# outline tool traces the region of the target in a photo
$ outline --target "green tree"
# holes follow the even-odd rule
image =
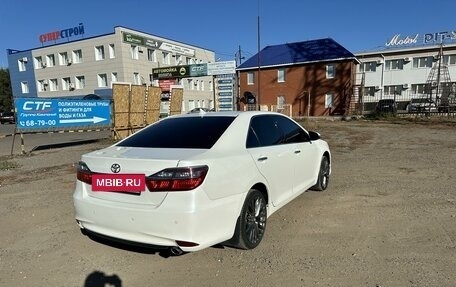
[[[11,83],[8,69],[2,69],[4,68],[0,69],[0,111],[9,111],[13,109],[13,99],[12,94]]]

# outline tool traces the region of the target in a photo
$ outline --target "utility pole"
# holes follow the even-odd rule
[[[241,51],[241,47],[239,44],[238,51],[236,54],[235,59],[236,57],[236,62],[237,66],[241,65],[242,64],[242,60],[246,58],[244,57],[242,57]]]
[[[258,13],[258,37],[257,35],[258,41],[258,72],[257,91],[257,96],[258,110],[261,110],[260,99],[260,89],[261,85],[260,81],[261,76],[260,75],[261,70],[260,66],[261,62],[260,55],[260,17]]]

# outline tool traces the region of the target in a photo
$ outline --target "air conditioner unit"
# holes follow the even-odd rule
[[[405,57],[404,59],[403,57],[404,62],[409,62],[410,60],[410,58],[409,57]]]
[[[408,89],[409,87],[409,85],[407,84],[403,84],[402,87],[404,89]]]
[[[438,82],[434,81],[432,82],[431,83],[432,88],[433,87],[437,87],[437,83]]]
[[[69,83],[69,90],[74,90],[75,88],[74,84],[73,83]]]
[[[67,65],[71,65],[72,63],[72,59],[68,59],[67,64]]]
[[[381,90],[381,87],[379,86],[375,86],[375,90]]]
[[[42,61],[41,66],[42,68],[46,68],[47,66],[47,64],[43,62]]]
[[[27,57],[23,57],[22,60],[25,64],[26,63],[28,62],[28,58]]]
[[[43,85],[46,86],[48,85],[48,81],[47,80],[43,80]]]
[[[383,60],[378,60],[376,61],[377,65],[379,65],[383,64]]]

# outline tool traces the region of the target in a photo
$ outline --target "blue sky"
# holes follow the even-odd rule
[[[22,50],[40,47],[39,35],[45,33],[77,26],[80,22],[84,24],[85,38],[114,32],[114,26],[122,26],[212,50],[220,60],[232,60],[239,47],[246,58],[253,56],[258,50],[257,32],[258,15],[260,19],[260,47],[279,44],[331,37],[353,53],[383,47],[385,43],[399,32],[402,36],[456,30],[456,0],[351,0],[236,0],[222,1],[194,0],[190,1],[178,0],[154,1],[124,0],[99,1],[87,0],[70,1],[40,0],[2,0],[0,12],[0,67],[7,67],[6,48]]]

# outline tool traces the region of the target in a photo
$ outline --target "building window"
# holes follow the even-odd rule
[[[111,75],[111,80],[112,84],[114,82],[118,82],[118,77],[117,72],[112,72]]]
[[[331,79],[335,77],[335,64],[331,64],[326,66],[326,77],[327,79]]]
[[[205,91],[205,84],[204,80],[200,80],[200,83],[201,91]]]
[[[403,70],[404,59],[397,59],[395,60],[386,60],[385,63],[385,70]]]
[[[277,109],[283,109],[285,104],[285,96],[283,95],[281,95],[277,97]]]
[[[82,63],[82,50],[74,50],[72,53],[73,62],[76,63]]]
[[[410,92],[413,94],[427,94],[427,89],[426,84],[413,84],[412,83]]]
[[[133,83],[137,85],[140,85],[141,83],[140,74],[136,72],[134,73],[133,74]]]
[[[434,57],[432,56],[428,56],[430,57],[425,57],[413,58],[413,68],[431,68],[434,60]]]
[[[375,96],[376,88],[373,86],[369,86],[371,87],[365,87],[364,90],[364,96],[374,97]]]
[[[163,58],[163,64],[169,65],[170,63],[170,54],[167,52],[162,52]]]
[[[137,59],[135,60],[139,59],[139,47],[135,45],[131,45],[131,55],[132,59]]]
[[[384,86],[384,95],[401,95],[402,91],[402,85],[393,85],[389,86]]]
[[[189,111],[193,110],[195,108],[195,104],[194,100],[189,100],[188,106],[189,104]]]
[[[156,62],[156,51],[153,49],[149,49],[147,50],[148,54],[148,61]]]
[[[333,103],[334,95],[332,93],[328,93],[327,95],[326,93],[325,100],[325,108],[331,108],[333,107]]]
[[[76,89],[84,89],[85,87],[85,77],[83,76],[76,76],[75,80],[76,84]]]
[[[182,59],[181,55],[176,55],[175,58],[175,63],[176,65],[180,65],[182,62],[181,57]]]
[[[58,83],[57,79],[51,79],[49,80],[50,86],[50,91],[57,91],[58,89]]]
[[[29,92],[29,88],[28,83],[27,81],[23,81],[22,83],[21,81],[21,85],[22,93],[24,94],[28,94]]]
[[[47,55],[46,58],[46,63],[47,67],[51,67],[55,66],[55,58],[54,54],[49,54],[51,55]]]
[[[38,92],[42,92],[46,91],[46,87],[47,85],[45,80],[38,80],[37,83],[37,88]]]
[[[444,55],[442,59],[443,64],[448,65],[456,65],[456,55],[454,54],[452,55]]]
[[[43,61],[41,56],[38,56],[34,58],[34,65],[35,69],[40,69],[44,68]]]
[[[247,75],[247,84],[250,85],[254,85],[254,73],[252,72],[248,72]]]
[[[26,65],[25,65],[27,61],[27,58],[25,57],[18,60],[18,67],[19,71],[26,71]]]
[[[109,58],[111,59],[115,58],[115,45],[113,44],[109,44]]]
[[[62,82],[61,80],[62,86],[62,90],[70,90],[70,87],[71,81],[69,77],[65,78],[62,78]]]
[[[104,46],[96,46],[95,49],[95,60],[97,61],[104,60],[105,58]]]
[[[286,79],[285,74],[285,69],[278,69],[278,81],[279,83],[284,82],[285,82]]]
[[[209,91],[211,91],[212,93],[213,89],[213,82],[211,81],[209,81],[208,85],[209,83]]]
[[[189,65],[191,64],[191,60],[193,59],[190,58],[186,58],[186,64]]]
[[[376,71],[377,63],[376,61],[371,61],[369,62],[361,63],[359,67],[359,71],[362,72],[374,72]]]
[[[68,65],[68,56],[67,52],[61,52],[63,53],[59,53],[59,65]]]
[[[105,74],[98,74],[97,77],[98,87],[106,87],[108,86],[107,79],[107,75]]]

